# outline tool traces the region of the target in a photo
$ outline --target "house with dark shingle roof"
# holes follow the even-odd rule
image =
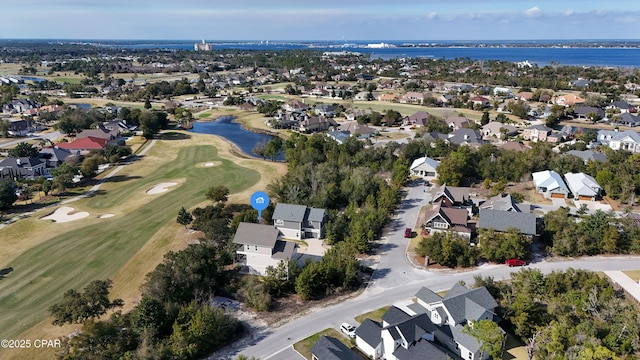
[[[243,271],[253,274],[265,275],[267,266],[277,267],[280,262],[291,260],[296,253],[296,243],[281,240],[281,235],[279,230],[271,226],[251,223],[241,222],[237,229],[233,239],[233,243],[239,246],[236,248],[237,260],[237,264],[241,266]]]
[[[499,232],[507,231],[510,228],[516,228],[523,234],[532,237],[537,234],[537,218],[534,213],[526,212],[505,211],[481,208],[479,211],[478,229],[492,229]]]
[[[614,116],[613,123],[616,124],[623,125],[621,126],[635,127],[640,125],[640,116],[634,115],[630,113],[626,112],[619,115]]]
[[[432,202],[435,203],[442,201],[444,202],[445,206],[449,207],[458,206],[467,206],[472,204],[470,197],[470,188],[466,187],[458,187],[448,186],[444,184],[438,188],[434,188],[434,193]]]
[[[320,239],[325,236],[325,228],[327,220],[327,215],[325,209],[312,208],[302,205],[289,204],[281,203],[277,203],[272,217],[275,228],[279,230],[285,238],[291,238],[300,240],[304,238],[313,238]]]
[[[8,179],[17,180],[22,179],[33,180],[46,175],[46,163],[37,157],[32,158],[22,157],[20,158],[5,158],[0,161],[0,179]]]
[[[439,232],[446,232],[451,230],[464,237],[470,240],[472,231],[468,226],[468,212],[466,209],[458,208],[451,208],[444,206],[442,202],[438,202],[431,211],[427,211],[424,227],[431,234]]]
[[[356,330],[356,344],[361,351],[370,357],[376,359],[381,358],[401,360],[434,359],[465,359],[478,360],[487,359],[488,355],[480,350],[482,344],[477,339],[463,332],[464,326],[474,321],[485,320],[500,321],[495,312],[497,304],[485,287],[469,289],[457,283],[443,298],[428,288],[422,288],[415,296],[415,301],[411,300],[404,304],[391,307],[382,317],[390,320],[397,320],[397,322],[380,323],[367,319]]]
[[[323,336],[311,347],[312,360],[362,360],[359,356],[340,341],[330,336]]]
[[[592,150],[586,150],[582,151],[578,150],[570,150],[563,155],[568,156],[575,156],[583,160],[585,164],[589,161],[605,162],[607,158],[605,154],[596,152]]]
[[[479,209],[488,209],[504,211],[525,212],[530,212],[531,210],[529,205],[525,206],[519,205],[517,203],[510,194],[503,196],[499,194],[484,202],[479,205]]]

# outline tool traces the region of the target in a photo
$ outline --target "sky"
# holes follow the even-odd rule
[[[226,40],[327,40],[334,41],[383,40],[523,40],[546,39],[640,39],[640,0],[537,0],[318,0],[180,0],[1,0],[0,39],[126,39],[175,40],[206,39],[211,42]]]

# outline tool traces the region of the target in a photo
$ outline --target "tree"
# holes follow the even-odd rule
[[[51,175],[54,176],[53,184],[55,188],[63,192],[68,188],[73,185],[73,179],[76,174],[78,174],[78,168],[66,162],[65,162],[59,166],[51,171]]]
[[[283,144],[282,140],[278,137],[273,137],[268,143],[264,151],[264,156],[266,156],[270,157],[273,162],[275,159],[282,150]]]
[[[125,304],[122,299],[109,300],[109,291],[112,286],[112,281],[109,279],[105,280],[97,280],[93,281],[86,286],[82,294],[72,289],[69,290],[64,293],[62,302],[52,305],[49,310],[53,319],[53,324],[60,326],[66,323],[81,323],[88,319],[99,317],[107,312],[107,311],[116,307],[121,307]]]
[[[226,186],[222,185],[218,185],[210,188],[209,189],[206,194],[206,198],[213,202],[222,203],[226,202],[228,200],[228,196],[230,192],[230,191]]]
[[[19,158],[24,157],[29,158],[38,157],[38,149],[34,147],[30,144],[26,142],[20,142],[13,148],[8,151],[9,157],[15,158]]]
[[[3,210],[10,208],[13,204],[18,198],[15,191],[15,183],[11,180],[2,180],[0,183],[0,209]]]
[[[487,125],[490,121],[489,113],[486,111],[484,111],[482,115],[481,121],[481,125]]]
[[[502,354],[502,350],[504,339],[504,334],[496,322],[489,320],[480,320],[478,321],[472,321],[471,323],[464,326],[463,333],[467,334],[475,338],[481,345],[480,347],[481,353],[479,358],[483,358],[485,354],[489,354],[489,357],[493,359],[500,359]]]
[[[95,176],[98,169],[101,161],[100,157],[96,156],[91,156],[93,157],[86,157],[83,161],[80,167],[80,171],[83,176],[89,178],[91,178]]]
[[[9,133],[10,126],[10,122],[7,120],[1,119],[0,122],[0,137],[8,137]]]
[[[149,99],[146,99],[144,103],[144,108],[148,110],[152,108],[152,105]]]
[[[179,224],[183,225],[186,229],[189,224],[193,221],[193,216],[183,207],[182,207],[179,212],[176,220]]]

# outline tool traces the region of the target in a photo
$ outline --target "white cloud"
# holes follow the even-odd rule
[[[570,9],[566,11],[565,10],[564,15],[569,17],[575,14],[575,13],[574,9]]]
[[[431,19],[436,19],[438,18],[438,14],[435,12],[430,12],[427,16],[428,19],[433,20]]]
[[[536,6],[533,7],[525,11],[525,15],[528,17],[539,17],[541,14],[541,9]]]

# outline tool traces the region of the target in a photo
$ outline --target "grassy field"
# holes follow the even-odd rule
[[[154,268],[168,249],[184,247],[193,238],[174,220],[180,206],[191,208],[206,203],[204,194],[211,185],[224,184],[231,189],[230,201],[246,203],[251,193],[285,172],[285,165],[250,159],[233,158],[228,144],[210,135],[187,134],[173,140],[159,141],[151,151],[137,163],[126,167],[111,180],[105,183],[96,196],[70,203],[77,211],[89,211],[90,217],[67,223],[55,223],[38,220],[52,209],[5,227],[0,236],[0,268],[11,267],[15,270],[0,282],[0,308],[4,309],[0,321],[0,333],[6,338],[37,336],[43,333],[39,326],[47,327],[47,307],[60,299],[64,291],[70,288],[81,290],[89,281],[110,277],[114,279],[113,295],[124,299],[129,309],[139,295],[138,289],[146,273]],[[169,181],[178,182],[170,191],[156,195],[148,195],[144,192],[157,183]],[[216,161],[219,166],[205,167],[196,165]],[[108,213],[115,214],[112,218],[99,220],[98,216]]]

